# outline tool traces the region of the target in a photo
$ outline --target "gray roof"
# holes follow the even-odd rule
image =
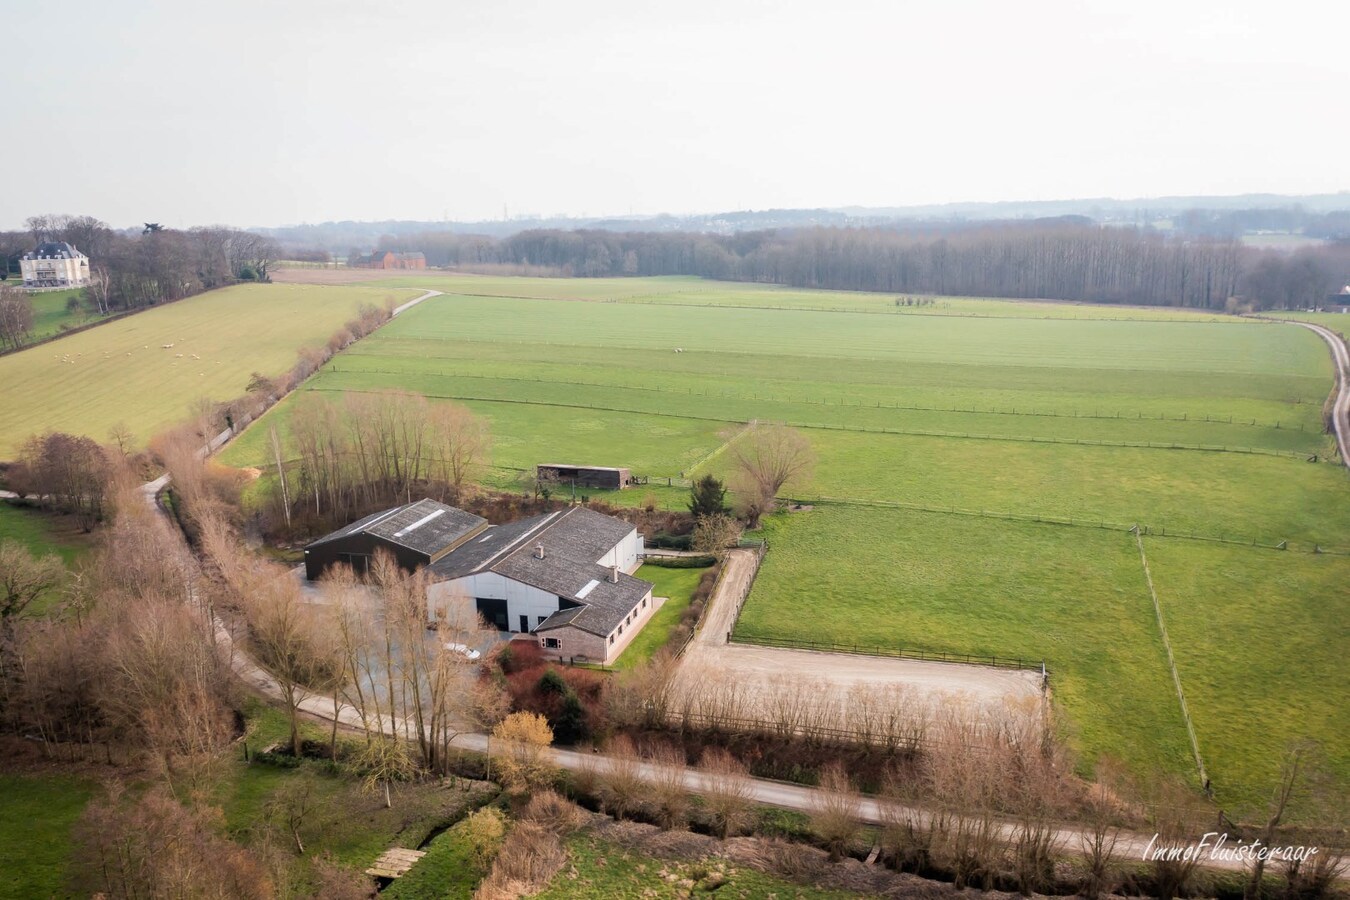
[[[482,534],[467,541],[453,551],[432,564],[429,569],[433,576],[443,580],[460,578],[478,571],[516,547],[521,538],[527,536],[546,521],[557,517],[558,513],[554,512],[531,517],[509,524],[488,527]]]
[[[581,606],[554,614],[535,630],[544,630],[567,623],[602,636],[611,633],[652,589],[653,584],[619,572],[617,582],[610,582],[611,570],[597,562],[635,528],[631,524],[579,506],[487,530],[477,539],[472,538],[431,566],[431,573],[447,581],[487,570],[538,588]],[[545,551],[542,560],[535,555],[539,546]]]
[[[32,251],[25,255],[25,259],[31,260],[41,258],[77,258],[82,255],[74,246],[66,242],[49,241],[41,243]]]
[[[484,527],[486,519],[429,499],[424,499],[367,516],[353,524],[317,540],[311,546],[364,533],[407,548],[434,558],[452,548],[459,541]]]

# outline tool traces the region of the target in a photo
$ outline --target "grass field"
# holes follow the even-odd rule
[[[1183,770],[1188,757],[1184,726],[1177,706],[1136,549],[1130,534],[1081,528],[1002,522],[929,513],[819,506],[813,511],[771,517],[764,532],[771,546],[735,633],[752,637],[796,638],[985,655],[1018,656],[1050,666],[1055,697],[1067,715],[1075,746],[1086,760],[1109,753],[1138,768],[1157,763],[1171,770]],[[860,550],[840,555],[843,547]]]
[[[51,291],[29,294],[34,310],[34,326],[29,338],[33,340],[40,340],[57,334],[63,330],[63,326],[73,328],[99,320],[99,316],[89,314],[82,308],[74,312],[67,311],[67,303],[72,298],[79,298],[83,292],[81,288],[61,291]]]
[[[5,402],[0,405],[0,458],[11,458],[24,440],[37,431],[58,430],[84,434],[103,442],[111,425],[123,420],[142,443],[162,428],[184,418],[192,401],[204,397],[225,401],[243,393],[253,371],[275,376],[294,364],[299,347],[323,344],[332,332],[349,319],[360,304],[406,299],[407,292],[385,288],[321,287],[298,285],[239,285],[179,301],[49,343],[0,358],[0,384],[5,385]]]
[[[636,577],[653,583],[653,596],[669,598],[614,663],[615,668],[629,668],[647,661],[665,644],[684,611],[691,603],[693,594],[706,568],[670,568],[643,564],[635,574]]]
[[[90,549],[92,539],[78,529],[71,519],[0,501],[0,540],[16,540],[24,545],[33,553],[39,555],[55,553],[68,565],[74,562]]]
[[[1240,559],[1283,559],[1286,574],[1261,582],[1279,610],[1315,599],[1344,617],[1346,597],[1322,571],[1341,557],[1313,556],[1314,547],[1350,550],[1350,479],[1334,460],[1319,418],[1333,375],[1325,345],[1305,328],[1202,313],[950,298],[930,307],[894,307],[894,296],[801,291],[680,279],[536,280],[430,275],[397,277],[384,284],[458,292],[426,302],[334,360],[305,389],[330,393],[405,388],[464,403],[490,419],[495,440],[492,483],[520,488],[533,465],[546,459],[628,467],[651,478],[659,503],[681,506],[679,479],[704,471],[727,473],[728,443],[752,418],[801,425],[818,454],[814,476],[788,493],[821,501],[814,512],[769,521],[771,552],[742,619],[747,633],[802,638],[871,638],[939,650],[1043,657],[1085,765],[1109,752],[1135,767],[1195,773],[1130,527],[1292,547],[1289,553],[1225,545],[1215,550]],[[1221,743],[1209,766],[1219,796],[1235,803],[1255,796],[1272,742],[1230,716],[1247,695],[1231,670],[1234,658],[1177,650],[1183,682],[1196,681],[1191,705],[1203,743]],[[1180,633],[1225,607],[1209,545],[1159,538],[1149,542],[1173,549],[1154,575],[1161,597],[1176,590]],[[1290,709],[1314,708],[1322,688],[1253,643],[1271,691],[1291,698]],[[1272,740],[1302,729],[1329,742],[1340,735],[1341,719],[1281,717]],[[255,427],[225,452],[227,463],[265,466],[264,429]],[[981,512],[1071,519],[1075,528],[980,517]],[[268,415],[283,431],[290,400]],[[638,503],[643,488],[613,499]],[[1338,772],[1350,784],[1350,767],[1340,758]]]
[[[1099,305],[1057,301],[928,296],[924,295],[799,289],[772,284],[716,282],[691,276],[670,276],[637,278],[524,278],[430,272],[390,276],[375,283],[405,287],[432,288],[455,294],[490,297],[554,299],[615,303],[766,308],[776,307],[903,315],[986,317],[1188,321],[1235,321],[1233,317],[1209,311],[1173,308]],[[930,302],[906,305],[905,300]]]
[[[33,776],[0,774],[0,874],[0,900],[29,900],[33,898],[66,896],[67,867],[72,851],[72,829],[94,791],[94,786],[83,779],[53,775]]]
[[[1350,733],[1350,671],[1343,656],[1350,645],[1350,621],[1346,614],[1347,586],[1350,582],[1350,558],[1300,555],[1147,538],[1145,547],[1197,733],[1200,750],[1216,784],[1218,799],[1228,808],[1257,808],[1267,800],[1279,774],[1279,760],[1291,741],[1304,737],[1318,739],[1338,779],[1342,796],[1350,795],[1350,746],[1343,737]]]

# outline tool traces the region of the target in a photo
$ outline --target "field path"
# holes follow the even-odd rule
[[[1319,325],[1303,322],[1293,322],[1319,334],[1330,347],[1336,371],[1337,396],[1333,404],[1333,425],[1341,458],[1343,465],[1350,467],[1350,437],[1347,433],[1350,429],[1350,352],[1338,335]]]
[[[391,315],[396,316],[422,302],[435,296],[441,296],[443,292],[436,290],[427,290],[424,294],[394,308]]]

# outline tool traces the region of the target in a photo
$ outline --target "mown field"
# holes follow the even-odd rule
[[[1235,603],[1215,576],[1210,544],[1174,537],[1180,533],[1247,543],[1213,545],[1237,559],[1279,557],[1288,569],[1265,588],[1293,632],[1316,636],[1324,625],[1300,605],[1312,597],[1343,616],[1347,598],[1315,549],[1350,550],[1350,480],[1334,460],[1319,415],[1332,381],[1329,354],[1315,334],[1293,326],[1187,312],[951,299],[949,307],[894,307],[894,296],[798,291],[680,279],[560,280],[429,276],[393,278],[387,285],[460,291],[426,302],[337,358],[304,388],[336,395],[401,387],[466,404],[490,419],[495,441],[490,482],[523,489],[533,465],[544,460],[625,466],[651,478],[658,503],[680,506],[683,478],[731,468],[729,446],[753,419],[801,426],[817,453],[815,472],[788,493],[817,503],[815,511],[772,518],[766,527],[772,550],[741,621],[743,633],[806,638],[870,638],[938,650],[1043,657],[1053,672],[1052,687],[1085,765],[1108,752],[1140,771],[1159,767],[1195,777],[1189,749],[1130,527],[1137,522],[1170,552],[1154,574],[1161,597],[1178,592],[1174,637]],[[1191,703],[1202,745],[1223,744],[1206,758],[1220,802],[1245,802],[1261,792],[1272,741],[1223,711],[1242,708],[1246,693],[1230,669],[1236,657],[1177,650],[1184,683],[1197,682]],[[1344,706],[1331,648],[1292,667],[1254,643],[1271,691],[1292,697],[1295,710],[1325,689]],[[1341,720],[1291,715],[1278,720],[1275,740],[1303,734],[1335,742]],[[262,429],[251,430],[225,452],[227,463],[266,466]],[[289,400],[268,416],[284,430]],[[1350,784],[1350,763],[1338,757],[1338,774]],[[615,499],[638,503],[642,488]],[[1037,525],[1037,515],[1073,523]]]
[[[38,431],[61,430],[106,440],[110,426],[124,421],[142,443],[157,431],[185,417],[191,402],[203,397],[225,401],[243,393],[253,371],[276,376],[294,364],[299,347],[320,345],[364,303],[381,304],[387,299],[406,300],[409,292],[389,288],[321,287],[302,285],[241,285],[204,294],[143,312],[46,344],[0,358],[0,384],[4,385],[4,403],[0,405],[0,459],[12,458],[23,441]]]

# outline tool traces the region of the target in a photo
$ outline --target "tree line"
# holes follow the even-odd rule
[[[141,230],[118,231],[93,216],[46,215],[27,218],[27,230],[0,232],[0,283],[18,278],[20,258],[45,241],[68,242],[89,258],[89,280],[79,300],[91,314],[103,316],[172,301],[240,281],[266,281],[279,253],[277,245],[271,237],[222,226],[207,226],[175,231],[150,222]],[[0,347],[16,347],[25,343],[32,326],[32,308],[25,295],[5,290],[0,308]]]
[[[814,288],[1191,307],[1220,310],[1236,307],[1256,309],[1319,305],[1350,279],[1350,240],[1288,253],[1253,249],[1228,236],[1174,236],[1129,228],[1099,226],[1080,216],[1045,220],[975,224],[962,228],[817,228],[747,232],[729,235],[536,229],[501,238],[431,231],[384,240],[383,249],[423,251],[431,266],[452,266],[520,273],[583,277],[686,275]]]

